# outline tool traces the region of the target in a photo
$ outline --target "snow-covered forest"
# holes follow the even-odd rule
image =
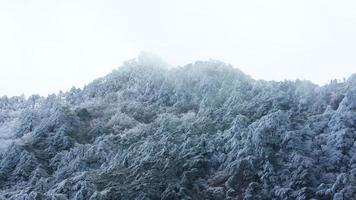
[[[166,67],[164,63],[138,58],[127,62],[107,76],[97,79],[83,88],[44,97],[34,95],[27,98],[21,97],[0,97],[0,199],[38,200],[57,199],[107,200],[111,199],[174,200],[242,199],[246,200],[291,199],[301,200],[314,199],[325,200],[329,199],[342,200],[356,199],[356,74],[344,81],[331,81],[328,85],[318,86],[308,81],[271,81],[255,80],[237,69],[218,61],[201,61],[175,68]]]

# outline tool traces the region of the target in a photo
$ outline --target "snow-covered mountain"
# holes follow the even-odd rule
[[[46,98],[34,95],[26,99],[22,97],[0,98],[0,199],[40,200],[45,199],[78,199],[89,200],[114,199],[171,200],[242,199],[246,200],[279,199],[336,199],[356,199],[356,74],[343,82],[334,81],[324,86],[318,86],[306,81],[256,81],[237,69],[218,61],[198,62],[181,67],[171,68],[160,62],[156,64],[150,60],[139,58],[127,62],[109,75],[94,81],[82,89],[73,89],[68,92],[50,96]]]

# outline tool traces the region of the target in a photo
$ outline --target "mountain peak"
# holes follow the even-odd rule
[[[354,111],[356,99],[354,88],[348,86],[348,81],[319,88],[308,82],[292,81],[256,81],[232,66],[216,60],[198,61],[181,67],[167,68],[167,64],[152,54],[143,53],[137,58],[127,62],[109,75],[94,81],[82,90],[73,90],[44,98],[36,97],[27,99],[9,98],[0,98],[0,199],[86,199],[95,200],[118,199],[157,199],[170,200],[183,199],[210,200],[239,199],[324,199],[337,198],[352,199],[356,196],[355,183],[355,133],[356,115]]]

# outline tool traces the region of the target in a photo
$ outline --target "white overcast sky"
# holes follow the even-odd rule
[[[231,64],[257,79],[275,80],[294,79],[308,79],[319,84],[327,83],[330,79],[347,77],[356,72],[356,0],[194,0],[111,0],[0,0],[0,96],[5,95],[11,96],[23,94],[27,96],[34,93],[45,95],[67,90],[74,86],[81,87],[92,80],[110,72],[124,61],[135,57],[142,51],[152,51],[172,65],[183,65],[198,60],[217,59]]]

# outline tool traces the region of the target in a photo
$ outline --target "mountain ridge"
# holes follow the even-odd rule
[[[106,76],[95,80],[81,89],[74,88],[67,92],[43,97],[34,95],[26,99],[18,97],[0,99],[0,137],[1,141],[0,160],[0,199],[197,199],[354,199],[356,194],[356,74],[344,82],[333,82],[324,86],[318,86],[308,81],[267,81],[255,80],[232,66],[219,61],[201,61],[177,68],[166,67],[161,61],[155,67],[155,58],[143,59],[138,58],[130,61]]]

